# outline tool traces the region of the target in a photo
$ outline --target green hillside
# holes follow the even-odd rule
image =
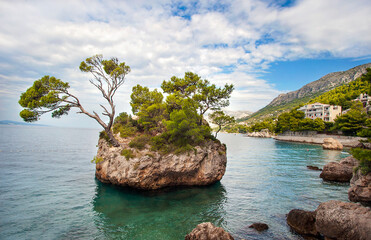
[[[341,86],[327,92],[311,100],[309,103],[313,103],[317,102],[321,103],[334,105],[338,105],[342,106],[343,110],[350,108],[352,100],[358,97],[362,93],[366,93],[371,96],[371,68],[367,68],[367,73],[363,75],[356,80],[346,85]]]
[[[330,73],[317,80],[307,84],[295,91],[289,92],[285,94],[281,94],[271,101],[268,105],[249,116],[243,118],[237,119],[237,122],[246,122],[250,124],[266,119],[276,118],[284,112],[288,112],[292,109],[310,102],[317,102],[334,104],[343,106],[345,109],[350,107],[349,100],[356,98],[361,92],[370,92],[367,88],[367,84],[358,82],[357,84],[348,86],[348,84],[356,81],[361,75],[367,73],[366,69],[371,68],[371,63],[360,65],[346,71]],[[329,95],[325,94],[330,91]]]

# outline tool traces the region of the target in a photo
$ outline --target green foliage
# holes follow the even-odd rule
[[[109,143],[109,138],[106,132],[104,130],[100,132],[99,137],[100,139],[104,139],[105,140]]]
[[[363,75],[357,79],[345,85],[340,86],[333,89],[327,92],[323,93],[323,92],[312,94],[311,95],[296,99],[292,101],[283,103],[279,105],[268,105],[255,113],[245,118],[238,119],[239,122],[249,120],[247,121],[253,122],[269,117],[276,117],[283,113],[295,108],[308,104],[318,102],[325,104],[338,105],[342,106],[343,110],[350,108],[352,104],[351,100],[355,99],[362,93],[368,93],[368,95],[371,95],[371,69],[367,69],[367,73]]]
[[[154,104],[160,104],[162,103],[163,97],[162,93],[158,92],[157,89],[151,91],[150,92],[148,87],[142,87],[142,86],[138,84],[138,85],[134,86],[132,90],[130,105],[131,105],[133,114],[136,114],[143,109],[145,109]]]
[[[156,136],[151,138],[152,148],[155,150],[160,150],[164,152],[178,151],[188,151],[190,147],[203,142],[207,139],[211,139],[211,130],[207,123],[203,120],[203,114],[209,109],[217,109],[229,105],[229,100],[230,95],[233,90],[233,85],[227,85],[223,88],[218,88],[213,84],[206,80],[202,80],[196,73],[186,72],[183,78],[172,77],[169,81],[163,81],[161,86],[163,91],[168,94],[164,103],[162,94],[156,90],[150,91],[147,87],[143,87],[139,85],[135,86],[131,95],[131,104],[133,113],[138,116],[138,126],[147,134]]]
[[[323,131],[327,128],[325,123],[322,119],[318,118],[314,119],[304,118],[305,115],[304,112],[294,109],[289,112],[281,114],[278,118],[276,124],[275,132],[277,133],[281,133],[287,131]],[[331,124],[326,125],[330,126]]]
[[[95,163],[96,164],[104,161],[104,159],[96,156],[94,156],[94,157],[91,161],[91,163]]]
[[[299,124],[304,118],[304,113],[300,111],[298,111],[294,109],[289,112],[281,114],[278,118],[277,121],[276,126],[276,130],[274,130],[278,133],[281,133],[287,131],[298,131],[299,129]]]
[[[99,54],[94,56],[93,56],[86,59],[86,60],[81,62],[80,65],[79,69],[83,72],[90,72],[95,71],[95,70],[98,66],[100,67],[102,66],[105,73],[111,77],[111,78],[119,80],[118,78],[121,78],[127,74],[131,71],[130,67],[125,64],[125,62],[120,63],[117,58],[112,58],[109,60],[103,60],[103,56]]]
[[[358,80],[353,81],[346,85],[340,86],[321,95],[316,98],[312,99],[309,103],[313,103],[318,102],[326,104],[337,105],[342,106],[343,110],[350,108],[352,105],[352,100],[358,97],[362,93],[370,93],[371,85],[371,69],[368,68],[366,73],[357,79]]]
[[[366,124],[367,116],[367,115],[363,109],[362,104],[358,102],[355,102],[347,113],[337,117],[335,120],[334,128],[337,129],[341,130],[345,135],[356,135],[358,131],[361,131]]]
[[[357,159],[359,160],[359,167],[362,173],[363,174],[365,175],[371,172],[371,150],[367,149],[357,148],[353,148],[351,151],[352,155]]]
[[[51,111],[52,118],[59,118],[64,115],[67,115],[71,108],[75,107],[79,109],[79,113],[82,113],[96,120],[104,129],[108,134],[109,142],[116,147],[120,146],[119,142],[115,138],[111,131],[115,113],[115,107],[113,98],[117,90],[124,82],[125,77],[130,71],[130,67],[125,64],[125,62],[120,63],[116,57],[109,60],[104,60],[102,55],[95,55],[80,63],[80,70],[84,72],[89,72],[94,76],[94,80],[90,80],[90,83],[96,87],[101,92],[103,97],[109,105],[108,108],[101,104],[99,105],[104,109],[102,114],[110,118],[107,124],[96,112],[90,113],[84,109],[77,97],[68,92],[69,84],[64,82],[54,77],[45,76],[40,79],[35,81],[32,87],[28,88],[20,97],[19,104],[26,109],[20,111],[20,116],[27,122],[31,122],[39,120],[40,116]]]
[[[214,84],[210,84],[209,80],[204,80],[199,76],[191,72],[186,72],[183,78],[178,78],[174,76],[168,81],[163,81],[161,87],[165,93],[173,94],[173,96],[168,99],[168,103],[171,103],[172,109],[179,109],[179,103],[177,103],[177,100],[186,98],[191,99],[197,110],[202,117],[209,109],[214,110],[219,110],[223,107],[229,106],[229,99],[234,89],[234,86],[226,84],[223,88],[219,88]]]
[[[64,104],[68,96],[64,95],[69,87],[68,83],[65,83],[60,80],[53,77],[45,76],[40,79],[34,82],[33,86],[27,89],[26,92],[22,93],[20,97],[19,104],[26,109],[22,110],[20,114],[24,121],[29,122],[37,121],[41,115],[48,112],[52,112],[52,117],[58,118],[63,115],[67,114],[70,109],[70,104]]]
[[[275,128],[275,124],[271,118],[270,120],[266,120],[261,122],[258,122],[249,127],[248,130],[250,132],[259,132],[264,129],[268,129],[270,133],[271,132],[274,132]]]
[[[151,140],[151,137],[147,135],[138,135],[140,136],[136,136],[129,144],[129,147],[134,148],[141,150],[145,148],[146,144],[150,144]]]
[[[175,146],[182,147],[188,144],[192,144],[192,145],[201,143],[207,135],[210,135],[211,130],[209,126],[203,125],[198,124],[200,116],[196,113],[194,109],[184,109],[178,110],[173,111],[170,115],[170,119],[164,122],[167,130],[163,136],[168,142],[174,144]]]
[[[127,161],[128,160],[131,158],[134,158],[135,156],[135,155],[131,149],[124,149],[121,151],[121,155],[125,157]]]
[[[249,130],[248,126],[247,126],[243,124],[233,123],[235,124],[230,124],[223,127],[222,129],[228,133],[247,133]]]
[[[228,124],[231,124],[235,122],[235,121],[234,117],[229,116],[224,113],[225,112],[218,110],[220,111],[216,111],[209,115],[210,118],[212,123],[218,125],[218,129],[215,134],[215,136],[216,138],[219,131],[220,131],[222,127]]]
[[[113,131],[115,134],[120,133],[120,137],[124,138],[127,137],[135,135],[138,130],[137,125],[138,125],[137,121],[132,119],[133,118],[126,113],[124,111],[123,113],[119,113],[121,114],[115,118],[113,126]]]

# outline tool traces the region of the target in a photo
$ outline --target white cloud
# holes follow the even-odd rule
[[[140,84],[158,87],[163,80],[169,79],[172,75],[181,76],[187,71],[193,71],[221,86],[226,82],[235,84],[236,88],[231,100],[231,106],[240,110],[256,110],[266,104],[280,92],[256,73],[268,70],[271,62],[317,57],[324,53],[337,57],[353,57],[360,58],[371,55],[371,37],[368,33],[369,28],[371,5],[367,0],[348,1],[344,0],[305,0],[297,1],[293,6],[284,8],[266,1],[245,0],[235,1],[201,1],[196,4],[178,2],[189,7],[181,14],[189,16],[184,18],[174,15],[178,8],[170,1],[103,1],[2,1],[0,12],[0,46],[1,86],[10,85],[0,92],[2,96],[7,94],[18,95],[22,92],[14,79],[19,79],[28,84],[46,74],[53,75],[71,83],[72,90],[85,99],[90,108],[95,106],[94,101],[100,97],[88,83],[88,76],[79,72],[78,67],[80,62],[87,57],[100,53],[107,57],[115,56],[124,61],[133,69],[127,78],[127,83],[118,94],[121,100],[117,108],[128,110],[128,96],[133,85]]]

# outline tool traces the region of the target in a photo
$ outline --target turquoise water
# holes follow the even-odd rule
[[[301,239],[290,231],[285,222],[285,215],[294,207],[313,211],[321,202],[333,199],[347,201],[347,184],[324,183],[319,177],[319,172],[307,170],[306,165],[324,166],[327,162],[339,160],[349,155],[344,152],[322,150],[321,146],[280,142],[270,139],[247,138],[240,135],[220,134],[219,139],[227,145],[228,162],[226,173],[221,182],[208,187],[184,188],[159,192],[144,193],[98,183],[94,176],[95,166],[89,162],[95,156],[99,130],[19,126],[0,126],[0,239],[165,239],[182,239],[199,223],[209,221],[226,229],[237,239]],[[270,226],[269,230],[262,233],[258,233],[247,227],[254,222],[265,222]]]

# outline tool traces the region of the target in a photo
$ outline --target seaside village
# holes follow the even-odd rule
[[[346,113],[350,110],[348,109],[342,112],[342,108],[341,106],[333,105],[318,103],[312,103],[314,104],[309,104],[299,108],[298,111],[303,111],[305,114],[305,118],[307,118],[314,119],[319,118],[326,122],[334,122],[335,118],[340,115]],[[358,98],[357,98],[352,101],[356,101],[361,102],[366,112],[370,112],[371,110],[371,104],[370,106],[371,97],[369,96],[365,93],[361,94],[360,94]]]

